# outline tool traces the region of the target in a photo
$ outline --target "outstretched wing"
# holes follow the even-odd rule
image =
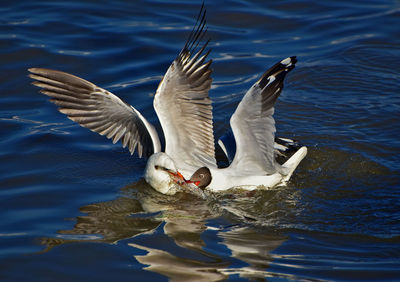
[[[284,59],[266,71],[258,81],[248,90],[232,116],[230,122],[234,135],[237,146],[235,156],[230,166],[244,174],[272,174],[277,170],[274,152],[275,122],[273,117],[274,109],[274,105],[283,88],[283,82],[286,74],[294,68],[297,61],[295,56]]]
[[[206,32],[205,27],[205,11],[202,6],[197,22],[184,47],[175,60],[174,60],[161,81],[154,98],[154,106],[163,129],[165,135],[166,145],[166,153],[175,160],[177,164],[186,164],[199,167],[202,166],[216,166],[214,144],[211,101],[208,94],[212,82],[210,65],[212,60],[205,62],[209,51],[205,52],[208,41],[204,43],[202,47],[198,48]]]
[[[156,152],[160,152],[160,141],[157,133],[154,128],[136,109],[129,105],[113,94],[85,80],[70,74],[63,72],[54,70],[38,68],[29,69],[31,79],[37,80],[32,83],[43,89],[39,92],[51,97],[50,101],[59,106],[59,111],[67,115],[70,119],[91,130],[105,136],[110,139],[115,143],[121,140],[124,149],[127,145],[132,155],[137,147],[139,157],[145,156],[147,157]]]

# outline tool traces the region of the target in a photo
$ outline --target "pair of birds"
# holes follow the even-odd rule
[[[154,97],[154,107],[160,122],[165,138],[165,151],[161,152],[161,145],[158,133],[140,112],[113,94],[88,81],[64,72],[40,68],[29,68],[30,77],[35,80],[33,84],[41,88],[41,93],[51,97],[50,101],[59,106],[59,111],[82,126],[107,137],[115,143],[121,140],[123,148],[128,147],[131,154],[137,150],[139,157],[149,157],[143,178],[158,192],[169,195],[182,191],[192,192],[198,195],[203,190],[220,191],[235,187],[254,189],[259,186],[272,187],[287,182],[297,166],[307,153],[307,147],[302,147],[281,166],[276,160],[275,137],[274,105],[282,90],[285,76],[295,67],[297,57],[289,57],[277,63],[265,72],[257,82],[247,91],[230,120],[231,127],[236,145],[235,154],[229,166],[225,168],[218,168],[215,155],[211,101],[208,94],[212,82],[210,66],[213,60],[207,60],[210,50],[206,50],[209,41],[203,42],[203,38],[206,32],[205,9],[202,7],[194,27],[184,47],[170,66],[160,83]],[[219,143],[224,148],[224,143]]]

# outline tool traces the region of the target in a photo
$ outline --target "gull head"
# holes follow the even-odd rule
[[[151,155],[147,163],[144,177],[147,183],[153,187],[157,191],[163,194],[169,195],[173,195],[179,191],[181,186],[185,184],[185,179],[179,172],[176,168],[174,161],[165,153],[161,152]]]
[[[199,188],[202,190],[203,190],[211,183],[212,179],[211,173],[208,167],[202,167],[195,171],[194,173],[191,177],[189,181],[186,182],[193,183]]]

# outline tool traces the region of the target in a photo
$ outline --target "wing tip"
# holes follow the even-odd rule
[[[291,56],[289,57],[288,57],[282,60],[280,63],[281,64],[285,67],[289,67],[293,66],[298,62],[297,57],[298,56]]]
[[[27,69],[28,73],[27,77],[32,78],[30,79],[35,79],[39,76],[37,75],[40,75],[40,70],[42,69],[38,68],[29,68]]]
[[[183,48],[179,55],[181,55],[187,53],[194,53],[194,49],[196,49],[198,45],[201,41],[208,30],[208,28],[206,25],[207,21],[206,20],[206,10],[205,6],[204,1],[203,2],[196,20],[196,22],[190,34],[189,35]],[[208,40],[204,46],[204,48],[205,48],[210,40]]]
[[[49,72],[53,71],[55,70],[45,69],[47,68],[42,68],[32,67],[34,68],[29,68],[27,69],[30,74],[38,75],[42,75]]]
[[[261,89],[263,89],[274,81],[283,81],[287,73],[294,69],[297,62],[297,56],[292,56],[284,59],[279,62],[265,72],[261,77],[258,82],[259,85]]]

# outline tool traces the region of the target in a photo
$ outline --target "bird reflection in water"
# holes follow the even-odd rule
[[[140,263],[144,265],[144,269],[164,275],[172,281],[212,281],[224,279],[231,275],[237,275],[248,278],[263,278],[269,275],[267,269],[273,257],[269,254],[286,240],[283,236],[266,232],[259,232],[252,225],[242,222],[249,221],[256,221],[239,212],[233,205],[229,207],[223,203],[226,197],[232,197],[227,194],[206,201],[189,194],[179,194],[172,197],[157,193],[142,180],[121,189],[121,196],[114,200],[92,204],[81,207],[80,211],[86,215],[76,217],[76,223],[72,230],[59,230],[57,238],[42,238],[41,243],[47,247],[42,252],[47,252],[57,246],[69,243],[90,242],[119,244],[124,243],[133,248],[134,258]],[[240,219],[239,224],[232,224],[235,220],[224,221],[226,215]],[[224,202],[236,203],[230,199]],[[248,195],[247,199],[251,199],[254,195]]]

